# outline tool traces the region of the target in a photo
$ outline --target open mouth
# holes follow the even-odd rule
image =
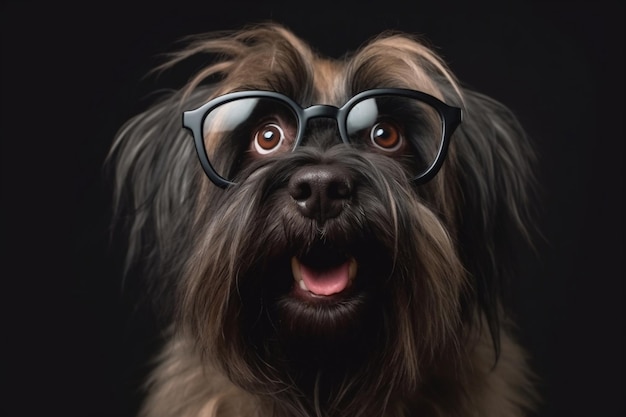
[[[321,239],[311,244],[298,248],[287,257],[279,260],[281,266],[283,279],[276,281],[276,304],[281,324],[289,333],[290,337],[296,334],[308,341],[311,337],[324,339],[331,343],[344,337],[352,337],[363,322],[365,317],[377,304],[377,293],[380,285],[376,278],[385,274],[388,264],[378,251],[366,250],[376,242],[364,240],[353,241],[347,244],[343,242],[331,242]],[[290,268],[291,277],[285,275]]]
[[[308,299],[333,298],[347,294],[352,287],[357,273],[357,262],[355,257],[321,243],[313,246],[305,253],[291,257],[291,271],[295,284],[293,288],[294,294]]]
[[[346,292],[351,287],[357,272],[357,263],[354,257],[347,257],[344,261],[313,265],[306,263],[306,260],[301,260],[294,256],[291,260],[291,268],[296,287],[303,294],[315,297],[327,297]]]

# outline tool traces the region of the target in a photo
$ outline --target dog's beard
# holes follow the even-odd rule
[[[283,391],[286,383],[293,382],[311,398],[314,390],[323,403],[342,402],[359,396],[345,394],[354,391],[375,393],[383,387],[411,391],[422,366],[430,361],[435,353],[453,349],[457,341],[450,339],[458,333],[460,308],[458,302],[464,275],[451,240],[442,222],[420,199],[400,165],[387,156],[360,152],[341,144],[324,150],[305,146],[288,155],[266,161],[243,172],[237,186],[211,194],[201,218],[206,224],[191,263],[183,309],[185,322],[191,324],[191,330],[234,382],[253,392],[274,393]],[[342,181],[348,181],[349,191],[308,211],[301,208],[294,197],[294,178],[318,171],[334,173]]]

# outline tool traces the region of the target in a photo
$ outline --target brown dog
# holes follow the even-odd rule
[[[283,417],[362,416],[520,416],[532,408],[535,396],[523,351],[516,343],[501,303],[501,285],[515,272],[513,241],[528,237],[533,152],[515,117],[498,102],[462,87],[439,57],[415,38],[401,33],[385,33],[339,61],[321,57],[285,27],[268,23],[238,31],[197,37],[169,59],[164,68],[205,53],[211,60],[181,91],[174,92],[123,126],[109,155],[116,174],[116,207],[119,217],[129,219],[128,263],[141,266],[158,301],[169,299],[167,342],[148,382],[143,416],[279,416]]]

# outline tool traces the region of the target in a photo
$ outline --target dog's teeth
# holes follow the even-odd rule
[[[309,289],[307,288],[305,283],[302,278],[301,274],[301,270],[299,261],[294,257],[292,257],[291,262],[292,272],[294,279],[301,289],[305,291],[309,291]]]
[[[350,258],[349,263],[348,274],[349,272],[349,280],[352,281],[356,277],[357,271],[357,263],[355,259],[356,258]]]
[[[302,278],[301,273],[300,264],[296,257],[292,257],[291,260],[292,275],[293,275],[295,281],[298,282],[302,282]]]

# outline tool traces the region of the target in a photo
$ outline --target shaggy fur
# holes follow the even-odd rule
[[[149,379],[142,416],[192,417],[269,416],[282,417],[522,416],[532,409],[535,396],[524,353],[513,337],[512,325],[501,304],[502,287],[515,272],[515,242],[529,237],[529,204],[532,191],[533,150],[513,114],[498,102],[463,87],[434,52],[418,39],[403,33],[384,33],[353,53],[337,60],[322,57],[286,28],[270,23],[237,31],[193,37],[159,69],[167,69],[192,57],[207,56],[212,60],[181,89],[168,95],[121,128],[108,159],[114,169],[116,218],[126,227],[128,239],[128,267],[142,270],[149,293],[171,325],[165,332],[166,342]],[[197,160],[191,135],[181,127],[181,114],[225,93],[243,90],[279,91],[304,107],[317,103],[340,106],[359,91],[381,87],[408,88],[425,92],[463,110],[463,122],[453,135],[445,164],[433,179],[422,185],[413,184],[395,158],[347,147],[327,128],[312,128],[306,146],[243,169],[237,184],[222,190],[209,181]],[[290,256],[305,256],[322,243],[352,254],[358,261],[357,294],[339,301],[308,303],[289,295],[293,281],[289,267]],[[290,179],[304,167],[331,166],[350,182],[351,197],[338,216],[324,222],[302,215],[288,192]]]

